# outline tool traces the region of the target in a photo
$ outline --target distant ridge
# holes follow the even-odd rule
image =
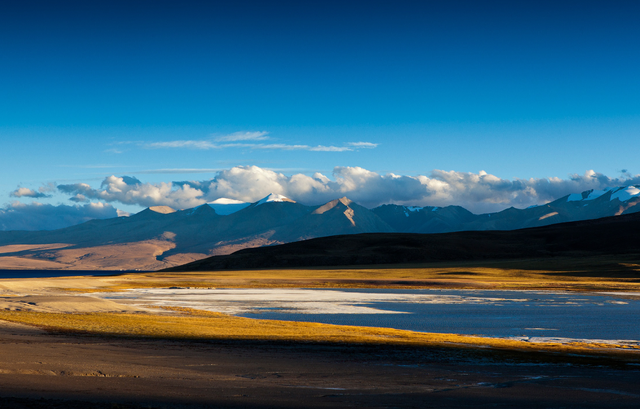
[[[573,257],[632,254],[640,259],[640,213],[616,217],[611,217],[594,220],[565,223],[548,226],[511,231],[474,231],[434,234],[378,233],[326,237],[275,246],[247,249],[228,255],[211,257],[166,270],[172,272],[317,267],[445,262],[456,261],[550,258],[555,257]]]
[[[459,206],[425,207],[385,205],[370,210],[345,197],[339,198],[318,206],[305,206],[279,194],[271,194],[251,204],[229,199],[221,200],[191,209],[177,211],[165,206],[151,207],[131,216],[91,221],[63,229],[48,231],[0,231],[0,269],[61,269],[154,270],[176,266],[215,255],[227,255],[242,249],[276,245],[321,237],[370,233],[441,233],[467,231],[510,230],[544,226],[560,223],[631,214],[640,211],[640,186],[627,186],[598,191],[590,191],[565,196],[548,204],[522,209],[511,208],[495,213],[476,215]]]

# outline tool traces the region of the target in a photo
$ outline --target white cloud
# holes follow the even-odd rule
[[[189,208],[221,198],[227,198],[253,202],[271,193],[282,194],[304,204],[320,204],[345,195],[365,207],[373,207],[387,203],[424,206],[460,205],[475,213],[498,211],[511,206],[522,207],[548,202],[569,194],[591,189],[601,190],[606,187],[640,184],[640,176],[613,178],[589,170],[583,175],[570,175],[568,179],[550,178],[506,180],[482,171],[477,173],[435,170],[428,175],[410,176],[392,174],[381,174],[359,167],[335,167],[331,178],[318,172],[310,176],[300,173],[289,176],[279,172],[254,166],[240,166],[218,171],[214,178],[203,181],[188,181],[151,184],[139,182],[136,178],[111,176],[105,179],[99,189],[95,189],[86,184],[60,185],[59,190],[75,197],[82,196],[89,199],[145,206],[165,205],[178,209]]]
[[[312,147],[308,147],[309,152],[310,151],[331,152],[338,152],[351,151],[354,149],[347,147],[323,146],[319,145],[318,146]]]
[[[302,145],[275,144],[255,144],[257,145],[245,146],[254,149],[263,149],[286,150],[302,150],[309,151],[332,152],[338,152],[350,151],[354,150],[348,147],[324,146],[320,145],[316,146]]]
[[[19,202],[15,202],[5,207],[0,209],[0,230],[50,230],[62,228],[85,222],[92,219],[100,219],[116,217],[118,212],[112,205],[103,203],[91,203],[83,205],[55,205],[36,203],[38,202],[27,204]]]
[[[372,149],[377,147],[379,145],[375,143],[365,142],[350,142],[346,144],[354,148],[361,148]]]
[[[220,149],[232,147],[251,147],[256,145],[250,144],[219,143],[217,142],[261,141],[269,139],[268,132],[264,131],[259,132],[238,132],[226,135],[219,136],[215,136],[209,139],[203,140],[179,140],[171,141],[146,143],[142,145],[148,148],[185,148],[205,150],[214,149]]]
[[[180,209],[195,207],[204,203],[201,198],[202,192],[193,188],[187,184],[181,185],[169,182],[156,184],[142,183],[135,178],[125,176],[121,177],[109,176],[103,181],[99,189],[95,189],[88,185],[82,183],[67,185],[59,185],[58,188],[61,192],[77,196],[78,194],[89,199],[95,199],[107,202],[119,202],[125,204],[132,204],[146,207],[158,205],[164,205]]]
[[[105,218],[128,215],[105,202],[115,202],[146,207],[157,205],[165,205],[178,209],[190,208],[222,197],[252,202],[272,193],[282,194],[304,204],[317,205],[345,195],[368,208],[387,203],[424,206],[460,205],[476,213],[499,211],[510,206],[521,208],[554,200],[566,195],[591,189],[601,190],[607,187],[640,184],[640,175],[625,174],[615,179],[590,170],[581,175],[573,174],[564,180],[556,177],[506,180],[482,171],[477,173],[434,170],[427,175],[409,176],[390,173],[381,174],[359,167],[335,167],[330,177],[318,172],[311,176],[300,173],[290,175],[256,166],[239,166],[219,171],[210,180],[156,183],[144,183],[131,176],[108,176],[97,189],[86,183],[59,185],[49,184],[37,189],[19,188],[11,194],[17,197],[40,197],[53,189],[70,196],[70,200],[83,204],[57,205],[15,202],[0,209],[0,230],[33,230],[62,228],[96,218]],[[99,203],[84,203],[91,200],[99,200]]]
[[[79,193],[77,194],[69,199],[69,200],[73,201],[77,203],[85,202],[89,202],[90,200],[85,196]]]
[[[217,168],[166,168],[164,169],[150,169],[132,172],[132,173],[137,174],[182,174],[205,173],[214,173],[223,169]]]
[[[19,198],[23,197],[36,198],[47,198],[52,196],[45,193],[50,192],[56,188],[51,184],[40,187],[38,191],[28,188],[20,187],[10,193],[10,196]]]
[[[144,147],[151,148],[186,148],[206,150],[209,149],[219,149],[220,146],[210,141],[202,140],[175,140],[177,141],[159,142],[147,143]]]
[[[228,135],[215,137],[209,140],[181,140],[145,143],[143,146],[150,149],[195,149],[202,150],[221,149],[240,148],[256,150],[284,150],[288,151],[297,150],[316,152],[341,152],[352,151],[363,148],[368,149],[376,148],[378,144],[367,142],[348,142],[343,146],[328,146],[320,145],[314,146],[305,144],[263,143],[251,143],[251,141],[260,141],[270,139],[267,132],[241,132]]]
[[[268,132],[264,131],[258,132],[237,132],[229,135],[219,136],[215,137],[214,140],[221,142],[247,141],[256,141],[269,139]]]
[[[118,209],[117,210],[117,216],[120,217],[128,217],[132,214],[131,213]]]

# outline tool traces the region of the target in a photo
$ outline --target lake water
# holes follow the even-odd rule
[[[450,333],[535,340],[574,339],[627,340],[634,344],[640,342],[640,294],[593,294],[539,291],[451,290],[338,289],[139,289],[118,293],[103,293],[102,298],[130,300],[141,305],[178,306],[226,313],[242,317],[392,328],[424,332]]]

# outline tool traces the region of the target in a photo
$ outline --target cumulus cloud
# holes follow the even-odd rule
[[[202,181],[186,181],[159,183],[142,183],[136,178],[109,176],[97,190],[86,184],[60,185],[58,190],[73,196],[71,200],[88,199],[145,206],[165,205],[178,209],[191,208],[223,197],[251,202],[256,201],[271,193],[282,194],[304,204],[316,205],[345,195],[367,208],[389,203],[420,206],[437,206],[460,205],[476,213],[499,211],[511,206],[520,208],[548,202],[569,194],[592,189],[603,189],[607,187],[640,184],[640,176],[612,178],[591,170],[582,175],[574,174],[565,179],[556,178],[503,179],[483,171],[477,173],[435,170],[426,175],[409,176],[390,173],[381,174],[359,167],[335,167],[331,177],[318,172],[310,176],[300,173],[289,176],[279,172],[254,166],[240,166],[219,171],[213,179]]]
[[[54,205],[37,203],[37,202],[27,204],[18,202],[15,202],[5,207],[0,209],[0,230],[50,230],[62,228],[81,223],[93,219],[100,219],[116,217],[118,212],[112,205],[103,203],[93,203],[82,205]]]
[[[127,176],[120,177],[110,176],[103,181],[99,189],[94,189],[90,185],[82,183],[59,185],[58,190],[63,193],[73,195],[72,200],[85,199],[95,199],[106,202],[119,202],[125,204],[132,204],[146,207],[160,205],[164,205],[179,209],[194,207],[204,203],[202,199],[202,192],[193,188],[187,184],[181,185],[173,182],[156,184],[144,183],[135,178]]]
[[[55,191],[55,185],[51,183],[44,186],[42,186],[36,191],[30,188],[20,187],[10,193],[10,196],[19,198],[23,197],[34,198],[47,198],[52,196],[46,193],[50,192]]]
[[[20,187],[10,193],[10,196],[19,198],[21,197],[40,198],[47,197],[49,196],[45,194],[28,188],[22,187]]]
[[[117,216],[120,217],[127,217],[131,216],[131,213],[118,209],[117,210]]]
[[[85,202],[89,202],[90,201],[87,197],[79,193],[69,199],[70,200],[77,203]]]

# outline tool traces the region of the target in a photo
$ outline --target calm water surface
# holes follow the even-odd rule
[[[141,289],[117,294],[105,294],[104,298],[137,300],[142,304],[169,305],[189,307],[227,313],[239,316],[253,318],[392,328],[424,332],[452,333],[498,337],[541,337],[640,341],[640,297],[601,294],[534,291],[449,290],[342,289],[310,289]]]
[[[357,325],[401,329],[424,332],[452,333],[498,337],[555,337],[589,339],[615,339],[640,340],[640,300],[622,299],[610,296],[561,293],[509,291],[452,291],[438,291],[442,295],[471,296],[475,298],[503,298],[503,301],[484,303],[480,301],[465,303],[435,304],[384,302],[374,302],[369,305],[387,311],[405,312],[409,314],[301,314],[265,311],[257,313],[241,314],[245,317],[326,323],[344,325]]]

